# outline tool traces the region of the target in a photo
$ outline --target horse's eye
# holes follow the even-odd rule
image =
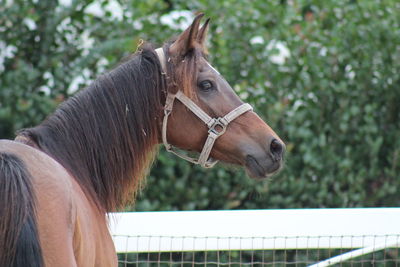
[[[209,91],[213,89],[213,86],[212,82],[208,80],[205,80],[199,83],[199,88],[203,91]]]

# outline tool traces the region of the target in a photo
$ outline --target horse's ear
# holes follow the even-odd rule
[[[204,50],[205,46],[205,42],[209,26],[210,18],[208,18],[203,25],[199,31],[198,38],[197,36],[197,40],[203,47]]]
[[[196,44],[198,41],[199,30],[200,20],[204,15],[205,14],[201,13],[195,17],[192,23],[183,33],[179,35],[176,41],[171,45],[170,49],[170,53],[175,54],[185,55],[186,53],[195,48]]]

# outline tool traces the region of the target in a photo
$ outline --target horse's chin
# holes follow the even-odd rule
[[[250,155],[249,154],[246,158],[244,166],[246,170],[247,175],[252,178],[254,179],[261,180],[268,178],[279,172],[282,166],[282,162],[280,161],[274,161],[271,159],[265,159],[261,160],[254,157]]]
[[[262,180],[271,177],[276,174],[282,169],[283,161],[282,159],[278,160],[273,160],[268,154],[264,153],[257,153],[259,154],[252,153],[244,154],[234,153],[230,153],[223,151],[213,150],[213,157],[210,157],[210,160],[217,160],[224,164],[231,165],[229,166],[243,167],[250,178],[258,180]]]

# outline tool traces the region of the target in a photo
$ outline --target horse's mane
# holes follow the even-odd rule
[[[87,88],[81,91],[60,105],[56,111],[37,127],[22,130],[19,134],[33,141],[38,148],[53,157],[67,169],[87,193],[91,195],[100,208],[110,211],[116,210],[128,202],[134,200],[134,195],[154,158],[159,137],[158,136],[165,93],[167,89],[158,58],[153,49],[148,45],[144,45],[139,52],[133,55],[111,71],[99,77]]]

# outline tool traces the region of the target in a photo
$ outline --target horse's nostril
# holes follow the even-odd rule
[[[272,155],[276,160],[280,160],[284,151],[284,146],[281,142],[276,139],[271,140],[270,149]]]

